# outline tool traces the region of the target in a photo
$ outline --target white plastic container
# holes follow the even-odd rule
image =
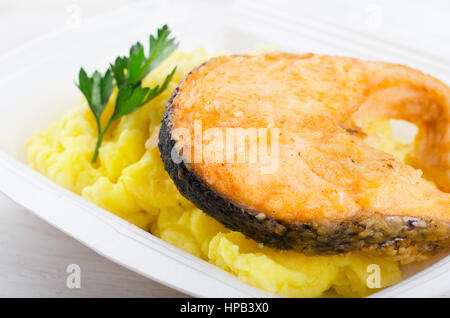
[[[171,245],[102,209],[61,187],[26,166],[23,144],[32,133],[59,118],[80,95],[73,82],[81,65],[91,70],[110,61],[116,56],[124,53],[135,40],[144,41],[149,33],[165,23],[169,24],[184,51],[200,46],[212,51],[226,51],[234,53],[246,53],[259,43],[272,44],[284,51],[325,53],[401,63],[420,69],[450,84],[450,63],[445,60],[403,48],[360,33],[304,17],[287,8],[282,9],[265,1],[151,1],[134,5],[102,15],[94,20],[84,21],[79,28],[69,28],[41,38],[0,58],[0,111],[0,191],[43,219],[107,258],[147,277],[191,295],[207,297],[269,297],[273,295],[246,285],[230,274]],[[404,269],[407,276],[417,273],[398,284],[373,295],[383,297],[429,297],[442,295],[450,289],[450,255],[436,262],[439,256],[425,264],[411,265]]]

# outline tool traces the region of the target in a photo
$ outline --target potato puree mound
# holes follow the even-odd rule
[[[27,143],[27,153],[30,165],[41,173],[74,192],[176,246],[232,273],[244,282],[270,292],[290,297],[318,297],[331,288],[342,296],[365,296],[377,290],[368,288],[367,281],[372,279],[372,264],[377,264],[381,271],[381,287],[392,285],[400,280],[400,272],[397,263],[363,255],[353,255],[322,257],[306,256],[298,252],[270,249],[245,238],[242,234],[228,230],[198,209],[183,197],[179,193],[163,167],[157,144],[157,134],[165,104],[173,90],[187,72],[211,57],[202,48],[190,53],[174,52],[143,84],[153,86],[162,81],[174,65],[178,65],[177,73],[165,92],[137,111],[120,119],[109,131],[102,145],[97,163],[92,165],[91,160],[97,136],[94,118],[85,101],[80,101],[72,111],[44,131],[36,133]],[[105,118],[112,112],[111,103],[105,113]]]

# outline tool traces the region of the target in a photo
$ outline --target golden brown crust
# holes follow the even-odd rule
[[[448,172],[445,154],[449,154],[445,128],[448,123],[448,87],[433,78],[403,66],[324,56],[273,54],[258,57],[236,56],[215,59],[192,71],[174,92],[166,110],[160,135],[160,148],[165,167],[183,195],[228,227],[242,232],[258,241],[281,248],[294,248],[309,253],[336,253],[359,250],[407,261],[419,258],[449,244],[449,195],[426,184],[416,171],[387,154],[367,146],[359,135],[355,121],[382,116],[408,119],[418,124],[420,129],[444,142],[432,156],[423,157],[425,147],[420,145],[415,157],[425,166],[430,167],[429,161],[438,162],[440,168]],[[191,127],[194,120],[202,119],[203,129],[214,127],[260,127],[266,125],[269,117],[281,131],[280,144],[280,170],[272,176],[261,175],[248,164],[174,163],[171,159],[171,152],[175,143],[171,133],[175,127]],[[414,102],[420,102],[422,113],[432,112],[426,120],[417,115]],[[434,178],[444,191],[448,182],[448,174]],[[290,159],[293,147],[300,138],[303,148],[296,152],[295,160]],[[422,128],[433,119],[438,124],[436,129]],[[419,145],[431,137],[419,135]],[[245,110],[244,118],[232,113]],[[251,108],[257,102],[258,109]],[[436,147],[436,139],[430,142]]]

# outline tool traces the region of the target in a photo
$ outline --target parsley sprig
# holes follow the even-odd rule
[[[148,56],[145,55],[144,48],[142,44],[138,42],[130,48],[129,56],[117,57],[114,62],[103,75],[98,71],[94,71],[93,75],[89,77],[83,68],[80,68],[79,75],[79,82],[77,85],[85,97],[96,121],[98,137],[91,163],[95,163],[98,157],[101,144],[104,137],[112,123],[120,118],[133,112],[157,96],[166,89],[176,71],[176,67],[168,74],[163,83],[152,88],[146,87],[142,87],[142,80],[147,75],[165,60],[178,46],[174,38],[169,38],[171,32],[166,24],[162,28],[158,29],[156,37],[151,34],[149,38],[149,52]],[[108,102],[115,87],[118,89],[114,111],[104,127],[101,127],[100,118]]]

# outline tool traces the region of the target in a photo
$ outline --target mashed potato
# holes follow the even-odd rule
[[[307,256],[297,252],[271,249],[246,238],[240,233],[230,231],[195,207],[180,194],[164,169],[157,146],[157,133],[166,102],[172,91],[188,71],[211,57],[202,48],[190,53],[176,52],[145,80],[144,85],[153,86],[162,81],[174,65],[179,65],[176,74],[165,92],[137,111],[122,118],[112,126],[102,145],[97,163],[92,166],[91,159],[97,136],[94,118],[85,101],[81,101],[64,117],[43,131],[33,135],[26,145],[29,163],[33,168],[70,190],[178,247],[232,273],[244,282],[267,291],[289,297],[317,297],[331,289],[344,296],[365,296],[378,290],[368,288],[366,283],[371,273],[368,269],[370,264],[377,264],[381,271],[381,287],[390,286],[401,279],[398,263],[363,255]],[[111,114],[112,108],[111,103],[105,112],[105,118]]]

